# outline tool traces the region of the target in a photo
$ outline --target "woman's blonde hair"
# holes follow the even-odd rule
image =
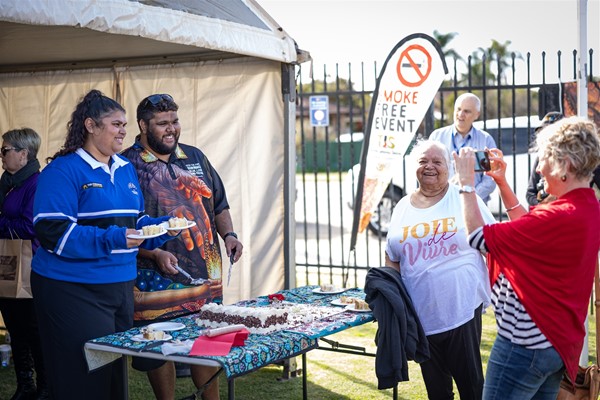
[[[560,177],[569,172],[574,174],[577,179],[586,180],[591,180],[593,172],[600,163],[600,141],[597,128],[593,122],[588,119],[580,117],[569,117],[561,120],[543,129],[536,137],[536,145],[539,156],[550,162],[552,175]]]

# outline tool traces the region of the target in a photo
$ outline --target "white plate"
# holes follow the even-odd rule
[[[180,330],[185,328],[185,325],[183,323],[171,322],[158,322],[160,323],[155,323],[148,325],[149,328],[153,330],[166,331],[173,331]]]
[[[331,304],[337,306],[346,306],[350,304],[348,303],[342,302],[342,300],[340,299],[336,299],[332,301],[331,300]]]
[[[160,341],[166,341],[172,339],[172,336],[167,334],[166,333],[163,339],[157,339],[151,340],[153,339],[147,339],[142,336],[144,335],[140,333],[131,337],[131,340],[137,342],[141,342]]]
[[[337,289],[333,291],[322,291],[321,288],[316,288],[312,290],[313,293],[318,294],[337,294],[342,293],[348,290],[348,289],[343,288],[341,289]]]
[[[128,238],[137,239],[147,239],[157,237],[162,235],[166,233],[166,230],[163,229],[162,231],[156,234],[143,236],[143,230],[138,230],[138,234],[133,234],[127,235]]]
[[[165,221],[160,224],[159,225],[166,229],[168,231],[181,230],[190,228],[197,225],[195,221],[187,221],[188,223],[188,225],[184,227],[169,227],[169,225],[168,221]]]
[[[365,313],[373,311],[370,309],[362,310],[358,310],[354,308],[354,304],[350,304],[345,307],[346,312],[347,311],[348,311],[360,313]]]

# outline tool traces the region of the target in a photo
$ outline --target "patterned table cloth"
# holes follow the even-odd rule
[[[112,334],[86,342],[85,351],[89,368],[93,370],[114,360],[124,354],[155,358],[161,358],[166,360],[185,357],[188,362],[203,360],[211,360],[221,365],[228,379],[245,374],[267,365],[302,354],[319,346],[317,339],[374,320],[371,312],[358,313],[344,310],[338,306],[330,305],[333,300],[339,299],[342,295],[356,297],[364,299],[364,293],[361,289],[355,288],[336,294],[318,294],[313,291],[319,286],[307,286],[278,292],[286,302],[319,306],[338,307],[339,312],[308,323],[264,335],[260,334],[250,334],[244,346],[234,347],[227,356],[191,356],[187,354],[162,355],[159,342],[133,342],[132,337],[140,333],[140,328],[133,328],[128,331]],[[180,330],[167,332],[176,340],[194,339],[202,334],[203,328],[196,324],[197,313],[177,318],[171,321],[183,323],[186,327]],[[241,301],[234,305],[240,306],[255,307],[270,306],[271,302],[267,296],[261,296],[254,299]],[[149,343],[158,345],[150,348]]]

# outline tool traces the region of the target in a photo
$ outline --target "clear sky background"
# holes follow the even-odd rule
[[[577,0],[471,0],[465,1],[430,0],[256,0],[297,43],[300,48],[309,52],[314,60],[315,77],[324,64],[330,71],[336,62],[343,67],[349,63],[383,64],[388,54],[400,40],[410,34],[419,32],[433,36],[434,29],[444,33],[458,32],[449,46],[465,59],[480,47],[488,48],[494,38],[501,43],[511,41],[508,49],[525,55],[530,51],[532,65],[539,65],[542,51],[547,53],[549,72],[556,77],[558,72],[551,70],[557,63],[557,51],[563,51],[562,62],[568,64],[568,76],[572,75],[572,51],[579,48]],[[593,64],[594,75],[600,75],[600,0],[588,0],[588,26],[587,47],[594,49]]]

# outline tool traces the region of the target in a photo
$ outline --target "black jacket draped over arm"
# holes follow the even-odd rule
[[[429,359],[429,351],[428,342],[409,295],[403,283],[399,272],[390,267],[371,268],[366,277],[365,287],[366,301],[373,312],[374,316],[378,323],[378,328],[375,339],[377,347],[376,356],[376,375],[378,379],[378,389],[384,389],[393,388],[399,381],[408,381],[408,359],[420,363]]]

